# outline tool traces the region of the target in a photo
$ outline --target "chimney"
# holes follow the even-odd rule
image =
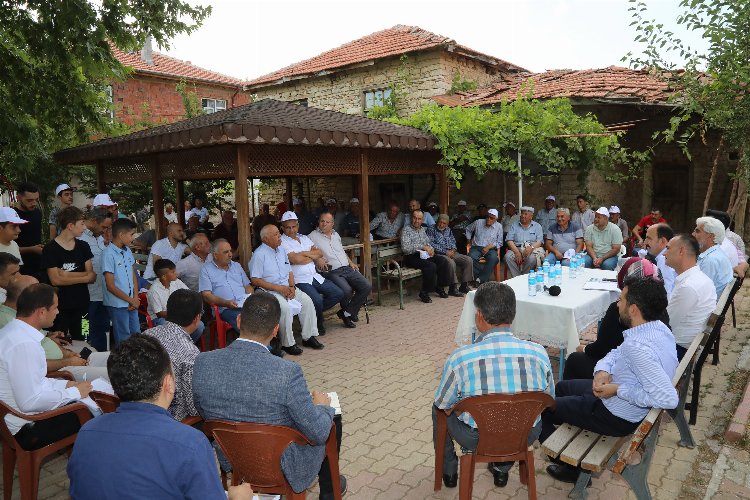
[[[151,35],[147,35],[147,36],[142,49],[141,50],[141,60],[150,66],[154,65],[152,51],[152,39]]]

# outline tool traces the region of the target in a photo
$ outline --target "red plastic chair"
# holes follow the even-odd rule
[[[91,391],[89,395],[97,404],[99,406],[103,413],[112,413],[120,406],[120,400],[117,396],[97,391]],[[203,420],[201,416],[188,416],[181,420],[181,422],[186,425],[193,426],[199,423]]]
[[[237,485],[244,481],[249,483],[255,492],[279,494],[290,500],[304,500],[306,496],[305,492],[295,493],[286,479],[281,468],[281,455],[290,443],[305,445],[313,444],[305,436],[296,430],[288,427],[264,424],[215,420],[207,420],[204,425],[205,432],[212,434],[232,466],[232,485]],[[326,455],[329,461],[333,492],[335,500],[341,500],[341,492],[335,422],[326,442]]]
[[[61,450],[71,447],[76,439],[77,433],[41,448],[33,451],[27,451],[20,447],[15,438],[10,432],[5,421],[5,416],[11,414],[24,420],[35,421],[45,420],[60,415],[68,413],[75,413],[78,417],[81,426],[91,418],[91,414],[88,408],[82,403],[70,404],[57,409],[32,415],[26,415],[15,410],[0,400],[0,434],[3,444],[3,487],[5,500],[11,500],[15,466],[17,461],[21,500],[37,500],[41,464],[45,458]]]
[[[210,305],[212,310],[213,319],[209,325],[209,332],[210,336],[209,345],[210,349],[226,347],[226,341],[227,333],[231,328],[230,324],[221,319],[217,305]]]
[[[138,296],[140,301],[140,305],[138,309],[138,314],[144,317],[148,328],[153,328],[153,322],[148,311],[148,305],[147,294],[144,292],[140,292]]]
[[[447,417],[451,412],[457,414],[468,412],[476,422],[479,436],[476,451],[462,455],[460,459],[459,488],[459,500],[470,500],[472,496],[475,462],[519,462],[521,483],[528,485],[528,496],[530,500],[536,500],[536,492],[533,447],[528,446],[528,436],[536,419],[544,409],[554,407],[554,400],[549,394],[542,392],[522,392],[514,394],[493,394],[469,397],[462,400],[451,409],[446,411],[437,411],[435,474],[434,491],[442,489],[443,466],[445,443],[448,438]]]

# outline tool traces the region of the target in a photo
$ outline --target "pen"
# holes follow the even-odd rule
[[[83,377],[83,381],[87,381],[87,373],[84,373]]]

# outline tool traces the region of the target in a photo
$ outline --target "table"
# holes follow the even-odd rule
[[[559,374],[561,378],[566,352],[573,352],[578,346],[580,333],[603,316],[610,304],[619,297],[619,292],[592,290],[584,290],[583,285],[590,279],[616,278],[616,272],[593,269],[585,269],[584,273],[571,280],[568,274],[570,269],[563,266],[562,293],[556,297],[551,296],[546,292],[539,293],[534,297],[528,295],[528,275],[521,275],[503,282],[514,290],[516,297],[516,315],[512,327],[514,334],[520,338],[536,341],[542,344],[560,348]],[[458,345],[470,344],[476,335],[474,298],[475,290],[467,294],[461,316],[456,331],[455,340]]]

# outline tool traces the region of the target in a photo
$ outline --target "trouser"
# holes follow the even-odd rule
[[[367,299],[371,291],[372,287],[371,283],[358,271],[349,266],[343,266],[328,272],[322,274],[325,278],[332,281],[342,290],[343,294],[340,303],[341,309],[353,316],[357,316],[360,309]]]
[[[107,350],[107,338],[110,328],[110,319],[107,310],[102,301],[91,301],[88,310],[89,330],[88,343],[98,351],[103,351]]]
[[[37,450],[62,439],[77,433],[80,428],[80,422],[78,416],[74,413],[66,413],[48,419],[36,421],[26,424],[15,434],[15,438],[20,446],[27,451]]]
[[[626,436],[635,431],[640,422],[631,422],[612,414],[604,405],[602,401],[592,393],[592,380],[564,380],[557,383],[555,389],[555,401],[556,405],[554,410],[545,410],[542,414],[542,431],[540,437],[540,442],[544,442],[554,431],[556,425],[568,423],[599,434],[614,436]]]
[[[472,258],[466,255],[462,255],[457,253],[450,257],[445,256],[450,268],[450,273],[449,284],[467,283],[474,280],[474,269],[473,271],[474,262]]]
[[[84,340],[82,333],[82,317],[87,311],[87,306],[82,307],[67,309],[60,309],[55,319],[51,328],[52,331],[60,331],[70,335],[75,340]],[[65,293],[64,288],[60,289],[60,293]]]
[[[421,291],[425,293],[431,292],[435,290],[436,286],[442,288],[450,284],[450,275],[449,277],[450,268],[446,257],[439,255],[435,255],[427,259],[421,259],[420,254],[418,252],[404,256],[404,262],[407,266],[416,268],[422,270],[422,286]],[[435,284],[437,279],[437,285]]]
[[[322,494],[326,493],[331,494],[333,493],[329,462],[327,456],[323,461],[318,475],[320,492]],[[342,437],[342,426],[341,415],[336,415],[333,420],[336,429],[337,453],[340,452]]]
[[[499,260],[496,249],[491,249],[483,256],[485,260],[484,264],[480,263],[479,261],[482,256],[483,247],[474,245],[469,249],[469,255],[473,262],[473,275],[482,283],[489,281],[493,278],[493,271]]]
[[[137,310],[134,309],[130,310],[126,307],[120,307],[106,306],[112,325],[114,341],[115,346],[128,338],[133,334],[140,334],[140,327]]]
[[[302,309],[298,316],[302,327],[301,337],[305,340],[318,335],[317,321],[314,304],[311,298],[298,288],[294,298],[302,304]],[[276,298],[279,303],[281,309],[279,334],[282,346],[290,347],[296,344],[292,328],[293,320],[286,297],[277,292],[269,292]]]
[[[589,380],[593,379],[593,373],[597,361],[584,352],[572,352],[567,358],[565,362],[563,377],[563,380],[568,380],[585,379]]]
[[[222,320],[229,324],[231,328],[239,332],[239,328],[237,325],[237,318],[241,312],[241,308],[226,308],[218,314]]]
[[[618,256],[612,256],[601,263],[600,269],[605,270],[614,270],[616,267],[619,259]],[[594,268],[593,263],[593,259],[587,253],[585,256],[585,268]]]
[[[558,262],[554,253],[550,252],[545,258],[545,261],[549,262],[551,265],[555,265]],[[562,266],[569,267],[570,265],[570,260],[565,258],[559,261],[559,262]]]
[[[313,279],[312,284],[300,283],[296,284],[296,287],[307,295],[312,301],[315,309],[317,324],[322,326],[323,322],[323,312],[329,309],[341,301],[343,294],[342,290],[333,282],[329,280],[324,280],[322,284]]]
[[[453,475],[457,473],[458,469],[458,458],[455,452],[453,441],[454,440],[465,450],[470,451],[474,451],[477,447],[479,436],[477,429],[470,426],[459,419],[457,413],[453,413],[447,417],[448,438],[445,442],[443,466],[443,473],[449,475]],[[528,445],[531,446],[538,438],[543,427],[540,420],[531,430],[528,437]],[[435,446],[437,442],[436,429],[437,411],[442,411],[433,405],[432,409],[433,429],[433,445]],[[514,462],[495,462],[495,468],[500,471],[504,472],[508,472]]]
[[[511,277],[515,277],[526,273],[535,268],[537,261],[536,255],[533,252],[524,259],[523,263],[519,266],[516,261],[516,257],[513,251],[508,251],[505,255],[505,262]]]
[[[196,329],[189,335],[194,343],[198,341],[201,337],[205,329],[205,325],[202,321],[198,323]],[[161,317],[157,317],[152,319],[152,324],[155,326],[159,326],[165,324],[167,320]],[[236,324],[236,315],[234,321]],[[239,308],[237,311],[240,312]]]

